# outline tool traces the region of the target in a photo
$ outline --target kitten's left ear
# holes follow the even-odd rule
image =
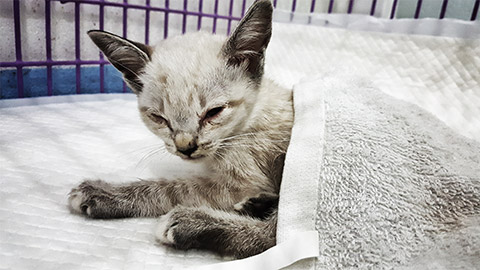
[[[265,52],[271,37],[272,21],[272,16],[273,8],[270,0],[258,0],[252,5],[238,25],[223,47],[223,54],[227,59],[227,64],[234,66],[245,65],[247,70],[253,79],[260,79],[263,74],[263,68]]]
[[[145,67],[148,62],[150,61],[153,50],[150,46],[129,40],[108,32],[97,30],[91,30],[87,33],[91,39],[104,54],[116,69],[123,73],[124,80],[137,96],[142,90],[143,86],[138,77]]]

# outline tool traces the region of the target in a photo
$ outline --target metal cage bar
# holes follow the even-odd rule
[[[350,14],[352,13],[354,4],[354,0],[349,0],[349,3],[347,13]]]
[[[442,4],[441,11],[439,17],[439,19],[443,19],[445,16],[445,15],[447,8],[448,4],[448,0],[444,0]]]
[[[104,69],[105,64],[104,63],[100,63],[99,66],[99,73],[100,79],[99,77],[100,83],[99,81],[100,87],[100,93],[104,93],[105,92],[104,81],[105,74]],[[100,5],[99,8],[99,28],[100,30],[104,30],[104,5]],[[99,53],[99,55],[100,61],[104,61],[104,57],[102,53]],[[101,2],[104,2],[104,0],[101,0]]]
[[[216,33],[217,25],[218,6],[219,4],[218,0],[215,0],[214,5],[214,14],[215,16],[213,18],[213,23],[212,32],[215,33]]]
[[[150,0],[146,0],[145,4],[147,8],[145,11],[145,44],[149,44],[150,25],[150,9],[147,7],[150,7]]]
[[[476,20],[478,11],[479,9],[480,4],[480,0],[476,0],[473,8],[472,13],[470,20],[472,21]]]
[[[185,14],[183,14],[182,19],[182,34],[185,34],[186,32],[187,15]],[[188,9],[188,2],[189,1],[185,0],[183,2],[183,10],[186,12]]]
[[[123,16],[122,33],[124,38],[127,38],[128,16],[128,10],[126,6],[124,6],[123,9]],[[125,82],[122,82],[122,89],[123,93],[126,93],[127,91],[127,87]],[[128,5],[128,0],[123,0],[124,5]]]
[[[242,5],[241,16],[243,17],[245,13],[246,9],[246,0],[243,0]]]
[[[332,13],[334,4],[334,0],[330,0],[329,3],[328,9],[328,13]]]
[[[15,41],[16,63],[22,63],[22,54],[21,39],[20,16],[20,11],[19,0],[15,0],[13,1],[14,11],[14,21]],[[23,99],[24,95],[24,89],[22,72],[22,68],[21,64],[16,66],[17,70],[17,79],[18,97]]]
[[[81,67],[79,63],[80,60],[81,62],[80,55],[80,3],[75,3],[75,60],[78,61],[75,66],[76,80],[76,93],[79,94],[81,93]]]
[[[47,95],[49,96],[53,95],[52,76],[52,66],[49,62],[53,61],[52,60],[51,47],[51,2],[47,0],[45,0],[45,21],[46,43],[46,57],[47,61],[46,65],[47,69]]]
[[[391,19],[395,18],[395,14],[398,2],[398,0],[394,0],[392,6],[392,8],[390,14],[390,19]]]
[[[376,8],[377,0],[372,0],[372,2],[370,12],[370,16],[374,16]]]
[[[168,30],[169,10],[168,12],[169,6],[169,0],[165,0],[165,5],[164,22],[164,38],[165,40],[168,36]]]
[[[417,4],[414,16],[415,19],[418,19],[421,11],[422,4],[422,0],[417,0]]]

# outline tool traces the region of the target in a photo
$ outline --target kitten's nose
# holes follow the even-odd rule
[[[187,156],[189,156],[198,149],[198,147],[196,143],[196,140],[191,134],[187,133],[180,133],[175,136],[175,140],[174,140],[177,151]]]
[[[189,156],[198,149],[198,146],[195,144],[193,147],[185,149],[179,149],[177,148],[178,151],[183,154],[187,156]]]

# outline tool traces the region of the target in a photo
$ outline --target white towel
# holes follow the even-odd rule
[[[330,269],[371,268],[380,269],[401,267],[415,269],[479,269],[480,262],[480,147],[478,143],[455,133],[438,120],[418,107],[393,98],[370,86],[363,80],[334,75],[314,79],[295,85],[294,94],[296,116],[291,143],[287,153],[279,207],[278,238],[279,242],[300,231],[316,228],[319,234],[320,255],[316,260],[310,259],[294,265],[290,269]]]

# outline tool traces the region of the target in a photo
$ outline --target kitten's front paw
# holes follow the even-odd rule
[[[240,214],[262,219],[268,218],[278,207],[279,195],[274,193],[265,192],[261,192],[255,196],[246,198],[242,201],[234,205],[235,211]]]
[[[183,207],[177,207],[160,217],[158,225],[155,232],[155,236],[160,243],[180,249],[185,250],[195,248],[200,248],[199,237],[206,232],[208,228],[208,224],[205,223],[204,214],[196,209]]]
[[[112,189],[111,185],[103,181],[99,180],[94,181],[92,180],[86,180],[80,184],[77,188],[72,189],[69,195],[68,202],[71,209],[76,212],[82,214],[86,215],[93,218],[109,218],[108,207],[108,203],[109,205],[113,201],[111,189]]]
[[[89,207],[88,206],[82,210],[82,207],[85,207],[84,202],[85,204],[85,197],[86,197],[81,191],[76,188],[74,189],[72,189],[72,190],[69,194],[68,202],[71,209],[74,211],[78,213],[83,213],[87,215],[91,214],[91,210],[87,208]]]
[[[156,237],[159,242],[166,245],[174,246],[175,242],[173,234],[174,234],[175,227],[178,226],[171,219],[172,214],[173,210],[160,217],[155,234]]]

